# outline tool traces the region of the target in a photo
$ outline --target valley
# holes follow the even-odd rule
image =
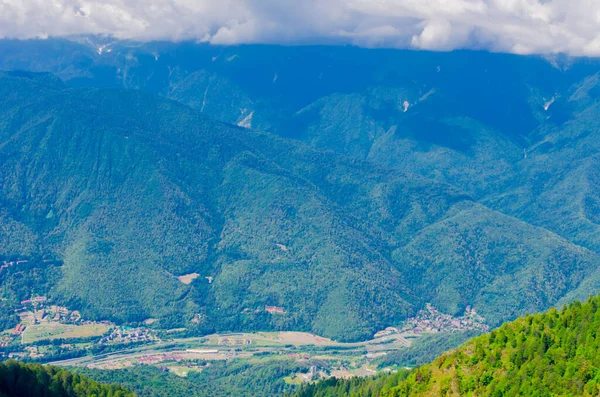
[[[483,332],[488,329],[485,320],[468,309],[464,317],[456,318],[440,313],[430,305],[416,317],[408,319],[402,327],[390,327],[376,333],[372,339],[363,342],[345,343],[307,333],[290,331],[272,332],[213,334],[197,337],[179,337],[187,330],[183,329],[160,330],[141,326],[117,325],[109,321],[96,322],[83,319],[78,310],[72,311],[65,307],[54,305],[44,296],[37,296],[20,303],[14,311],[20,322],[13,328],[2,332],[2,354],[10,358],[37,360],[60,366],[78,366],[97,369],[118,369],[147,364],[169,368],[165,363],[172,365],[202,360],[206,362],[237,359],[270,360],[274,357],[284,357],[306,363],[318,360],[324,363],[321,368],[329,374],[333,372],[349,376],[362,374],[371,362],[388,354],[411,346],[422,337],[431,334],[442,334],[472,331]],[[62,356],[74,356],[57,362],[52,358]],[[103,348],[109,349],[105,354]]]
[[[413,338],[419,338],[413,334],[406,334],[385,338],[381,338],[359,343],[339,343],[307,333],[283,332],[280,333],[228,334],[207,335],[201,338],[176,338],[145,346],[92,357],[83,357],[53,362],[49,364],[63,366],[79,366],[92,369],[106,369],[115,370],[140,365],[152,365],[179,374],[186,368],[190,371],[200,371],[213,361],[230,360],[246,361],[257,364],[262,361],[267,362],[274,360],[285,359],[312,366],[320,364],[315,379],[333,374],[349,376],[376,374],[376,367],[369,363],[376,358],[410,345]]]
[[[469,51],[421,52],[327,46],[209,45],[192,42],[134,42],[85,37],[0,41],[0,101],[0,353],[2,357],[53,364],[106,382],[119,381],[145,395],[239,395],[251,391],[257,396],[288,393],[319,379],[363,377],[417,367],[481,334],[493,332],[508,321],[582,299],[600,291],[600,161],[600,63],[595,59],[566,59]]]
[[[405,349],[416,343],[426,334],[406,332],[379,337],[365,342],[349,343],[342,343],[319,337],[312,334],[296,332],[263,332],[250,334],[246,333],[208,335],[203,337],[163,339],[157,342],[135,347],[127,347],[108,353],[49,362],[50,365],[72,368],[85,368],[90,374],[97,370],[120,371],[128,369],[134,370],[140,366],[149,366],[180,377],[186,377],[190,373],[199,373],[220,362],[227,362],[231,365],[247,365],[252,368],[275,365],[282,360],[300,370],[285,372],[278,378],[291,386],[332,377],[345,378],[371,376],[384,371],[392,371],[390,367],[382,368],[379,360],[390,353]]]
[[[359,342],[341,342],[309,333],[292,331],[212,334],[190,337],[187,328],[163,329],[154,327],[154,322],[149,319],[139,324],[116,324],[110,321],[91,321],[84,318],[79,311],[58,305],[46,296],[33,295],[29,298],[15,303],[8,316],[19,320],[14,327],[1,332],[0,357],[39,362],[54,366],[84,371],[93,378],[104,370],[117,375],[125,370],[137,371],[148,367],[176,377],[195,376],[222,366],[246,366],[252,370],[286,364],[284,370],[270,381],[283,383],[291,390],[301,384],[331,377],[344,378],[371,376],[380,372],[396,370],[398,366],[385,364],[384,359],[412,350],[426,349],[428,338],[444,339],[478,334],[489,329],[483,318],[469,307],[461,317],[454,317],[440,312],[431,305],[400,325],[376,332],[372,339]],[[264,311],[280,314],[268,305]],[[432,354],[438,354],[441,348],[434,348]]]
[[[600,0],[0,0],[0,397],[600,397]]]

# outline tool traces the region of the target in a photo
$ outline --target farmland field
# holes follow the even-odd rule
[[[42,340],[77,338],[83,338],[87,337],[100,336],[109,330],[109,326],[104,324],[69,325],[57,323],[48,323],[29,326],[22,335],[22,343],[33,343]]]

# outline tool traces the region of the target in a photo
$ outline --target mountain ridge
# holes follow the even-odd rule
[[[570,189],[547,191],[542,140],[571,138],[571,146],[554,145],[552,154],[563,163],[587,153],[580,148],[594,142],[594,78],[585,80],[580,91],[572,85],[597,66],[591,61],[581,61],[565,73],[538,59],[472,53],[440,54],[321,48],[236,47],[218,48],[191,45],[114,43],[112,52],[99,54],[82,45],[52,40],[22,44],[0,41],[0,64],[59,72],[65,83],[47,74],[10,73],[0,76],[3,115],[0,120],[2,251],[24,255],[45,248],[64,259],[61,280],[52,292],[90,317],[139,322],[150,317],[162,319],[162,326],[187,326],[194,334],[216,330],[299,329],[346,340],[366,338],[385,326],[395,325],[429,301],[452,315],[473,304],[494,325],[529,311],[538,311],[566,298],[594,291],[600,262],[595,235],[562,230],[556,212],[575,217],[578,208],[564,205]],[[224,109],[202,107],[208,81],[218,82],[219,94],[206,98],[233,108],[253,104],[252,126],[263,132],[214,120]],[[353,60],[357,54],[368,54],[387,61],[376,67],[366,59],[351,66],[351,72],[366,71],[342,91],[338,89],[349,75],[342,74],[314,90],[319,74]],[[180,61],[192,90],[171,99],[157,96],[180,81],[176,71],[169,75],[167,63]],[[283,70],[276,79],[258,65],[279,54],[289,54],[278,61]],[[560,96],[544,109],[556,88],[580,92],[572,102]],[[462,86],[439,72],[453,74],[472,69],[473,77]],[[306,53],[314,57],[305,71],[289,66]],[[287,315],[274,317],[263,310],[266,305],[286,307]],[[588,184],[587,212],[592,215],[596,188]],[[201,276],[188,285],[180,283],[176,276],[195,273]],[[23,48],[50,52],[36,62]],[[541,208],[543,195],[556,197],[554,207]],[[486,88],[497,90],[499,97],[487,100]],[[585,125],[589,133],[579,134],[574,123]],[[295,101],[286,99],[306,82]],[[541,209],[532,216],[526,213],[533,203]],[[205,320],[197,326],[188,323],[198,315]],[[273,85],[258,97],[263,82]],[[577,193],[586,182],[574,184]],[[485,71],[493,59],[499,64]],[[506,84],[521,75],[523,81]],[[406,110],[401,99],[411,100]],[[544,76],[557,77],[547,84]]]

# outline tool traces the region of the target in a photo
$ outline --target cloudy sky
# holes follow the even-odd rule
[[[86,34],[106,34],[121,38],[145,40],[159,39],[178,40],[192,39],[217,44],[263,43],[302,44],[317,43],[352,44],[371,47],[388,47],[445,50],[460,48],[472,48],[515,53],[546,53],[563,52],[575,55],[600,56],[600,0],[0,0],[0,37],[24,38]]]

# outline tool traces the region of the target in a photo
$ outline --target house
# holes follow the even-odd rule
[[[378,331],[378,332],[374,334],[374,338],[378,338],[392,334],[392,332],[386,329],[387,330]]]
[[[285,314],[285,311],[283,307],[271,306],[267,306],[266,305],[265,310],[271,314]]]

